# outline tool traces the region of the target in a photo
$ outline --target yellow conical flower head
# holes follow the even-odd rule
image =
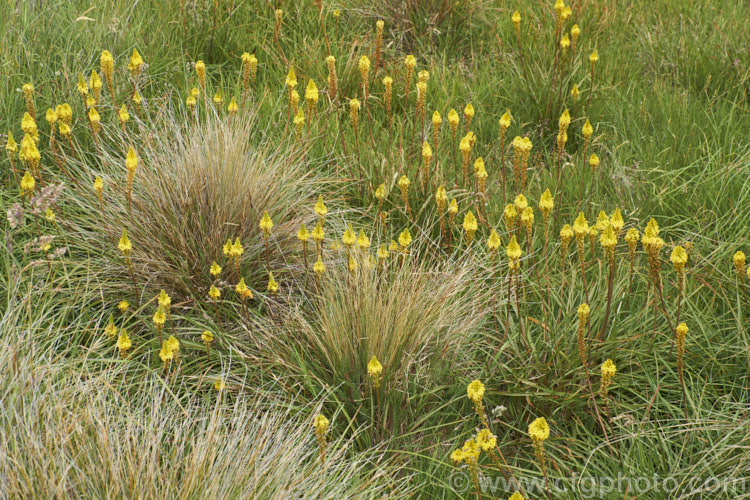
[[[28,195],[32,194],[35,188],[35,180],[28,170],[26,171],[20,183],[20,188],[21,186],[22,191]]]
[[[313,266],[313,270],[316,275],[321,276],[324,274],[326,269],[324,264],[320,255],[318,255],[317,259]]]
[[[116,345],[122,356],[131,348],[132,344],[127,333],[125,329],[122,329],[118,338],[117,345]]]
[[[464,218],[463,223],[463,227],[466,233],[467,242],[471,242],[478,227],[477,221],[472,211],[468,211]]]
[[[196,99],[194,96],[190,95],[186,98],[185,102],[186,106],[190,109],[194,109],[197,103]]]
[[[534,213],[532,207],[527,206],[521,214],[521,222],[525,227],[527,232],[530,234],[534,220]]]
[[[310,236],[309,233],[306,228],[304,223],[302,223],[299,230],[297,234],[298,239],[303,242],[307,242],[308,241]]]
[[[446,190],[444,186],[440,185],[436,191],[435,198],[437,207],[440,212],[444,211],[447,205],[448,201]]]
[[[516,239],[515,235],[513,235],[510,240],[508,245],[506,248],[506,254],[507,258],[511,261],[517,261],[521,258],[523,253]]]
[[[580,30],[579,25],[575,24],[571,27],[570,31],[571,37],[573,41],[574,45],[580,35]]]
[[[90,77],[90,86],[92,90],[94,90],[95,95],[95,99],[98,101],[97,95],[100,95],[101,90],[102,86],[102,82],[99,76],[95,70],[92,70]]]
[[[342,241],[345,246],[350,247],[355,244],[356,240],[355,234],[350,224],[349,224],[344,232],[342,236]]]
[[[379,386],[379,380],[383,370],[381,363],[377,359],[374,354],[368,363],[367,368],[368,374],[373,380],[375,387]]]
[[[76,85],[77,90],[82,96],[86,96],[88,93],[88,85],[82,73],[78,73],[77,83],[77,87]]]
[[[524,496],[520,493],[521,492],[515,491],[509,498],[509,500],[525,500]]]
[[[494,449],[497,443],[496,438],[488,429],[483,429],[478,432],[476,440],[477,445],[483,450],[487,452]]]
[[[305,92],[305,99],[310,107],[314,107],[317,102],[319,98],[319,92],[317,87],[314,81],[311,78],[308,82]]]
[[[299,108],[296,113],[293,120],[297,133],[301,133],[304,127],[305,121],[305,117],[303,109]]]
[[[585,325],[587,321],[590,314],[590,308],[587,303],[582,303],[579,307],[577,311],[578,319],[580,323]]]
[[[616,373],[616,366],[611,359],[607,359],[601,366],[601,373],[602,377],[610,379],[614,377]]]
[[[478,157],[475,161],[473,167],[475,175],[476,174],[481,170],[485,170],[485,165],[482,157]]]
[[[268,282],[267,291],[275,295],[278,291],[279,287],[278,283],[275,280],[272,273],[269,273],[269,278]]]
[[[242,65],[243,87],[247,88],[248,85],[251,78],[255,81],[255,73],[257,70],[257,58],[255,58],[254,54],[252,55],[245,51],[241,56]]]
[[[468,439],[464,444],[461,451],[467,464],[475,464],[480,454],[481,449],[480,448],[474,439]]]
[[[454,198],[450,201],[448,209],[449,214],[454,215],[458,212],[459,207],[458,206],[457,200]]]
[[[520,29],[521,17],[520,13],[517,9],[512,15],[511,19],[515,29],[518,31]]]
[[[381,244],[378,250],[377,254],[378,260],[384,260],[388,258],[389,256],[389,252],[387,247],[383,244]]]
[[[412,241],[412,238],[408,229],[408,228],[403,230],[399,237],[398,241],[401,249],[404,249],[408,247]]]
[[[352,273],[356,272],[359,267],[359,263],[358,262],[353,256],[349,255],[348,260],[348,269],[350,273]]]
[[[426,82],[425,83],[429,81],[430,75],[428,71],[427,70],[423,70],[418,72],[418,81],[422,82]]]
[[[589,163],[592,169],[595,173],[600,163],[598,156],[594,153],[595,154],[592,154],[590,158]]]
[[[228,113],[233,113],[237,112],[239,108],[235,98],[233,97],[232,97],[229,104],[227,108]]]
[[[246,285],[244,279],[245,278],[241,278],[235,288],[236,293],[237,293],[244,299],[252,299],[252,293]]]
[[[470,140],[466,137],[462,138],[459,144],[459,149],[461,152],[463,157],[468,161],[468,158],[471,152],[471,144]]]
[[[452,132],[455,135],[457,128],[459,124],[459,116],[455,109],[451,109],[448,113],[448,122]]]
[[[559,130],[565,132],[567,129],[570,124],[571,118],[568,109],[566,108],[562,114],[559,119]]]
[[[209,295],[211,299],[215,301],[219,298],[220,298],[221,294],[220,290],[213,285],[211,285],[209,291]]]
[[[607,224],[606,228],[604,230],[601,234],[600,241],[600,245],[607,250],[610,257],[612,257],[614,248],[617,243],[617,236],[611,224]]]
[[[475,378],[467,387],[467,394],[470,400],[476,403],[480,403],[483,399],[485,392],[485,387],[481,381]]]
[[[166,316],[164,307],[160,305],[157,310],[152,319],[157,328],[161,328],[166,321]]]
[[[431,148],[428,142],[423,142],[422,149],[422,153],[423,163],[428,166],[433,156],[433,153]]]
[[[316,225],[312,232],[312,236],[313,240],[320,244],[324,238],[324,233],[322,225],[323,224],[319,221]]]
[[[357,98],[349,100],[349,104],[350,118],[355,129],[358,125],[358,114],[360,107],[360,102]]]
[[[571,98],[572,96],[574,102],[576,102],[579,96],[580,92],[578,88],[577,84],[573,84],[572,88],[571,89]]]
[[[545,221],[549,215],[554,207],[554,202],[553,198],[549,189],[546,189],[540,198],[539,204],[539,208],[542,213]]]
[[[360,249],[364,251],[365,250],[370,247],[370,241],[362,229],[361,228],[357,239],[357,244]]]
[[[616,208],[610,217],[610,222],[616,234],[619,235],[624,225],[624,221],[619,208]]]
[[[180,343],[178,339],[172,335],[170,335],[170,336],[166,341],[167,346],[169,350],[176,354],[179,352],[180,347]]]
[[[464,115],[468,123],[470,123],[474,116],[475,112],[473,105],[470,103],[468,103],[465,108],[464,111]]]
[[[358,66],[362,80],[365,81],[368,79],[369,72],[371,64],[369,59],[365,54],[359,58]]]
[[[329,421],[326,417],[320,414],[314,418],[313,425],[317,434],[324,435],[327,430],[329,425]]]
[[[270,232],[274,225],[267,211],[264,211],[262,218],[259,224],[261,230],[266,238],[270,235]]]
[[[104,333],[109,336],[112,337],[116,335],[118,330],[114,323],[114,318],[112,314],[110,314],[109,318],[109,322],[105,328]]]
[[[293,66],[290,66],[290,68],[285,80],[285,85],[291,89],[294,89],[297,85],[298,83],[296,75]]]
[[[5,148],[8,155],[12,157],[17,150],[18,146],[15,140],[11,131],[9,129],[7,136],[7,140]]]
[[[231,256],[232,248],[232,243],[231,239],[227,239],[225,243],[222,248],[223,250],[223,254],[226,256]]]
[[[109,81],[112,77],[114,69],[114,62],[112,54],[107,50],[103,50],[100,56],[100,68],[102,72]]]
[[[132,100],[136,105],[137,106],[139,106],[142,102],[142,97],[139,91],[136,90],[133,95]]]
[[[125,104],[122,104],[121,108],[118,111],[118,118],[121,123],[124,124],[129,121],[130,117]]]
[[[138,76],[142,69],[144,62],[142,58],[136,49],[134,49],[132,54],[129,60],[128,69],[131,74],[134,78]]]
[[[223,100],[220,89],[219,91],[218,89],[213,98],[213,100],[214,104],[219,105],[223,102]]]
[[[200,89],[196,87],[193,87],[190,92],[190,95],[195,98],[199,97],[200,95]]]
[[[688,259],[688,254],[682,246],[676,246],[671,253],[670,260],[672,263],[676,272],[680,275],[684,270],[684,268],[687,263]]]
[[[131,253],[132,249],[132,245],[127,235],[126,229],[123,230],[121,237],[118,243],[118,248],[123,254],[123,255],[127,256]]]
[[[402,193],[406,193],[407,192],[410,185],[410,181],[406,175],[402,175],[398,182],[398,185],[402,192]]]
[[[600,211],[597,217],[596,226],[596,227],[600,232],[605,230],[610,223],[610,219],[604,211]]]
[[[165,308],[169,308],[171,305],[171,297],[162,289],[159,296],[158,297],[158,304],[165,307]]]
[[[507,110],[501,117],[499,121],[499,126],[502,134],[506,133],[505,132],[509,127],[511,123],[511,114],[509,110]]]
[[[517,212],[514,204],[507,204],[504,210],[504,216],[503,214],[505,224],[507,229],[510,230],[514,227],[516,218],[517,216]]]
[[[654,236],[658,236],[660,231],[659,225],[658,225],[657,221],[653,218],[651,218],[648,223],[646,229]]]
[[[208,347],[212,343],[214,339],[213,334],[211,331],[205,330],[207,331],[202,332],[201,337],[202,342]]]
[[[381,183],[377,188],[375,191],[375,197],[382,203],[386,197],[387,195],[386,187],[384,183]]]
[[[590,62],[592,66],[593,67],[599,59],[598,53],[596,49],[595,48],[589,57]]]
[[[417,90],[417,109],[423,110],[425,105],[426,96],[427,90],[427,83],[424,81],[418,81],[417,86],[416,84]]]
[[[557,137],[557,145],[560,150],[564,149],[565,144],[567,143],[568,137],[566,132],[561,130],[558,134]]]
[[[583,137],[587,140],[590,138],[593,133],[593,128],[589,120],[587,119],[582,128],[582,133]]]
[[[174,358],[174,353],[169,347],[168,340],[163,340],[162,345],[159,355],[160,358],[165,364],[170,361]]]
[[[412,55],[407,55],[405,59],[405,66],[407,70],[407,74],[409,74],[413,71],[416,66],[416,58]]]
[[[317,215],[322,218],[326,216],[327,214],[327,208],[324,202],[322,195],[319,195],[319,196],[316,203],[314,207],[314,210]]]
[[[244,248],[238,236],[236,238],[231,248],[231,252],[230,252],[233,257],[238,258],[244,253]]]
[[[574,222],[573,227],[573,231],[575,234],[576,238],[582,238],[588,234],[589,230],[589,226],[584,214],[581,211]]]
[[[439,112],[437,110],[433,112],[432,119],[433,127],[438,131],[442,123],[442,118]]]
[[[744,271],[746,263],[746,257],[743,251],[737,251],[733,256],[732,261],[733,259],[733,264],[737,271],[741,276]]]
[[[567,33],[565,33],[561,39],[560,42],[560,46],[563,51],[563,54],[570,46],[570,41],[569,37]]]
[[[212,276],[217,277],[221,274],[222,268],[214,261],[213,261],[210,267],[209,271]]]
[[[564,0],[556,0],[554,6],[554,8],[558,16],[562,16],[563,13],[565,8]]]
[[[25,112],[22,118],[21,122],[21,126],[22,130],[32,138],[37,139],[38,135],[38,130],[37,126],[36,121],[28,112]]]
[[[640,239],[640,235],[639,231],[635,228],[631,228],[626,232],[625,240],[628,244],[630,248],[634,250],[636,248],[637,244]]]
[[[399,246],[397,242],[396,241],[392,239],[389,245],[389,251],[394,252],[395,252],[399,250]]]
[[[118,309],[121,313],[125,313],[128,309],[130,305],[127,301],[123,300],[117,305]]]
[[[514,204],[517,211],[517,212],[522,213],[528,206],[528,202],[524,195],[522,194],[518,194],[514,200]]]
[[[131,176],[133,175],[137,167],[138,163],[138,159],[134,150],[131,146],[127,152],[125,164],[128,171]]]
[[[573,230],[570,225],[566,224],[561,228],[560,236],[563,246],[568,246],[567,245],[574,236]]]
[[[488,249],[493,253],[499,249],[501,245],[501,240],[496,230],[493,227],[488,238],[487,245]]]

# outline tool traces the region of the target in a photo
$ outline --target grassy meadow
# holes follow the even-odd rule
[[[596,499],[750,498],[750,266],[750,16],[743,0],[626,2],[581,0],[526,2],[487,0],[174,0],[10,0],[0,11],[0,168],[3,248],[0,258],[0,457],[0,498],[425,498]]]

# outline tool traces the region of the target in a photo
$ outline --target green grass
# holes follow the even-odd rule
[[[273,8],[263,1],[175,1],[15,2],[0,13],[1,133],[9,129],[20,144],[24,83],[34,83],[42,168],[35,187],[65,181],[51,221],[31,211],[19,191],[20,159],[0,159],[2,210],[26,211],[21,225],[2,222],[0,370],[7,382],[0,394],[0,489],[12,496],[79,496],[317,498],[465,498],[475,494],[466,464],[455,468],[449,456],[482,426],[465,388],[475,378],[485,383],[484,409],[506,466],[483,451],[479,460],[484,498],[508,498],[516,487],[498,481],[512,475],[528,498],[748,498],[750,329],[746,321],[750,285],[736,274],[731,258],[738,249],[750,255],[750,58],[746,38],[750,25],[744,2],[574,2],[571,20],[582,28],[574,55],[558,74],[554,3],[508,5],[484,0],[368,2],[285,3],[280,36],[275,41]],[[525,194],[535,213],[533,237],[516,232],[523,251],[517,290],[509,283],[503,210],[521,190],[513,180],[513,137],[528,136],[533,144]],[[582,276],[575,240],[564,256],[558,232],[582,210],[590,223],[619,206],[624,218],[608,300],[609,267],[602,247],[585,242],[586,271]],[[126,103],[132,119],[121,130],[106,86],[99,107],[103,129],[95,141],[75,86],[77,75],[97,70],[103,48],[115,55],[116,106]],[[655,295],[641,244],[631,276],[624,231],[644,227],[652,216],[660,225],[663,299]],[[444,119],[427,189],[418,174],[422,161],[416,110],[416,71],[429,70],[425,139],[432,144],[431,114],[437,110]],[[363,99],[358,59],[373,54],[377,19],[385,19],[383,56],[355,135],[348,114],[348,99]],[[668,258],[676,244],[690,248],[678,320],[688,325],[682,388],[674,333],[678,307],[677,276]],[[306,256],[296,234],[302,221],[311,232],[318,220],[312,205],[320,194],[326,202],[323,278],[312,273],[317,244],[309,240]],[[74,110],[73,138],[50,147],[45,111],[67,101]],[[540,415],[550,423],[551,435],[544,445],[548,480],[567,489],[543,492],[544,477],[526,429]],[[284,79],[293,62],[306,121],[302,138],[293,129]],[[463,109],[470,101],[475,109],[469,183],[463,183],[458,141],[465,135]],[[148,65],[137,83],[146,105],[134,107],[126,62],[136,47]],[[588,369],[583,368],[577,345],[577,307],[589,301]],[[199,85],[193,65],[199,59],[207,64],[207,93],[194,113],[184,105],[189,90]],[[311,420],[320,412],[331,420],[325,466],[321,468]],[[129,334],[133,347],[124,358],[104,331],[110,317]],[[258,57],[258,77],[243,97],[240,54],[247,51]],[[452,223],[436,209],[434,192],[442,183],[460,207]],[[139,155],[131,214],[128,210],[125,156],[131,144]],[[169,320],[162,333],[151,322],[161,288],[173,297]],[[618,367],[607,402],[599,395],[600,364],[609,357]],[[158,357],[162,339],[172,335],[181,340],[179,359],[167,368]],[[340,238],[348,224],[370,238],[369,249],[343,249]],[[407,252],[393,251],[384,263],[376,255],[407,228],[414,239]],[[328,100],[325,56],[337,58],[339,101]],[[565,108],[573,115],[563,156],[555,151],[559,117]],[[229,237],[241,237],[245,250],[238,270],[221,251]],[[547,240],[538,198],[548,187],[556,198]],[[637,487],[594,490],[589,479],[619,477],[629,476]],[[485,196],[477,192],[471,166],[481,156],[489,173]],[[132,274],[115,244],[125,226],[133,243]],[[313,118],[305,105],[304,88],[311,77],[322,92]],[[384,366],[382,386],[375,392],[366,365],[375,354]],[[473,244],[468,245],[461,225],[468,210],[480,218]],[[393,76],[392,122],[386,116],[382,77]],[[502,149],[497,120],[508,110],[514,115]],[[267,244],[257,224],[266,209],[275,223]],[[446,116],[453,107],[462,116],[454,145]],[[405,97],[405,55],[419,61]],[[255,297],[243,302],[233,290],[243,276]],[[517,6],[522,14],[520,51],[510,17]],[[485,245],[493,227],[503,245],[495,256]],[[404,172],[411,180],[405,208],[397,182]],[[102,206],[91,186],[96,175],[106,181]],[[588,118],[595,130],[586,148],[580,128]],[[584,149],[602,159],[598,172],[590,171]],[[233,96],[241,103],[238,115],[228,117],[225,106]],[[600,57],[592,82],[588,56],[595,47]],[[269,270],[280,284],[278,295],[266,290]],[[37,250],[39,236],[55,236],[48,251]],[[216,280],[207,271],[212,260],[225,268]],[[204,330],[215,333],[210,350],[200,342]],[[207,298],[211,284],[222,290],[220,302]],[[374,192],[382,182],[389,193],[382,203]],[[656,475],[673,488],[641,482]],[[219,89],[225,100],[219,108],[209,102]],[[122,299],[131,303],[124,315],[115,308]],[[581,89],[577,103],[569,95],[573,83]]]

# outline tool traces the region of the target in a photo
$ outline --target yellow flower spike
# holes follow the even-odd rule
[[[309,79],[305,92],[305,99],[307,103],[310,110],[314,109],[319,98],[319,92],[317,87],[315,83],[312,79]]]
[[[372,380],[374,388],[378,389],[380,385],[380,379],[383,369],[382,365],[377,359],[374,354],[368,363],[367,368],[368,374]]]
[[[132,183],[132,179],[138,164],[138,159],[134,149],[130,146],[126,155],[125,165],[128,171],[129,184]]]
[[[364,232],[363,229],[360,229],[359,234],[357,240],[357,246],[361,249],[359,250],[365,251],[370,245],[370,241],[369,239]]]
[[[88,95],[88,91],[89,91],[88,85],[82,73],[79,72],[78,75],[77,80],[77,84],[76,88],[80,95],[84,97]]]
[[[267,239],[270,235],[271,230],[274,225],[267,211],[265,210],[259,225],[265,239]]]
[[[522,194],[518,194],[514,200],[514,204],[517,212],[522,213],[528,206],[528,202],[524,195]]]
[[[596,49],[595,48],[589,57],[589,60],[593,70],[593,68],[598,61],[599,59],[598,53]]]
[[[436,132],[439,131],[440,127],[442,123],[442,118],[439,112],[437,110],[433,112],[432,119],[432,123],[434,128]]]
[[[309,232],[306,228],[304,223],[302,223],[299,230],[297,234],[297,238],[304,243],[308,241],[310,236]]]
[[[485,391],[485,387],[483,383],[479,380],[475,378],[467,387],[467,394],[470,400],[476,404],[482,402]]]
[[[573,84],[572,88],[571,89],[571,96],[575,104],[576,101],[577,102],[580,92],[578,88],[577,84]]]
[[[458,210],[459,209],[458,204],[455,198],[452,198],[449,204],[448,211],[451,216],[457,214]]]
[[[218,300],[220,298],[221,294],[220,290],[213,285],[211,285],[209,290],[209,294],[210,298],[214,301]]]
[[[448,203],[448,199],[446,190],[444,186],[440,185],[437,189],[435,195],[435,199],[438,210],[442,214],[446,207]]]
[[[487,246],[490,252],[494,254],[501,246],[501,240],[496,230],[492,228],[489,236],[487,242]]]
[[[214,384],[214,389],[218,392],[222,391],[227,387],[223,378],[219,378]]]
[[[509,110],[507,110],[501,117],[499,121],[499,126],[501,135],[505,136],[504,135],[506,131],[509,127],[511,124],[511,115]]]
[[[222,266],[218,265],[214,260],[211,265],[209,270],[210,274],[216,278],[220,275],[222,271]]]
[[[539,208],[542,213],[545,223],[549,216],[549,215],[554,207],[554,201],[551,193],[549,189],[546,189],[540,198],[539,204]]]
[[[532,227],[534,222],[534,213],[532,207],[527,206],[521,214],[520,222],[524,226],[528,236],[530,237],[532,231]]]
[[[108,323],[104,331],[105,334],[110,337],[114,337],[117,333],[118,330],[114,323],[114,315],[110,314]]]
[[[327,79],[329,96],[332,101],[335,100],[337,93],[337,74],[335,64],[336,60],[334,56],[330,55],[326,57],[326,62],[328,70],[328,75]]]
[[[96,108],[92,106],[93,107],[89,107],[88,116],[95,134],[99,131],[101,118]]]
[[[464,116],[467,122],[466,127],[470,126],[471,121],[475,115],[475,111],[473,105],[470,103],[468,103],[465,108],[464,111]]]
[[[121,329],[116,346],[120,352],[121,356],[124,356],[127,352],[132,346],[130,339],[125,329]]]
[[[186,98],[185,103],[188,108],[188,109],[193,110],[197,103],[195,96],[190,95]]]
[[[319,221],[316,225],[311,234],[312,237],[315,242],[319,245],[320,245],[324,238],[324,233],[322,225],[323,224]]]
[[[54,133],[54,125],[57,121],[58,120],[58,116],[54,109],[50,108],[48,108],[45,114],[45,118],[48,123],[49,123],[52,130]]]
[[[357,98],[349,100],[349,105],[350,119],[354,128],[357,129],[359,121],[359,116],[360,102]]]
[[[397,242],[396,241],[392,239],[390,243],[388,248],[390,252],[396,252],[399,250],[399,246]]]
[[[96,104],[98,104],[100,100],[102,86],[102,82],[99,76],[95,70],[92,70],[90,78],[90,87],[92,90],[94,95],[93,96]]]
[[[506,255],[508,259],[509,263],[509,268],[512,270],[518,269],[520,259],[523,253],[516,239],[516,235],[513,235],[510,240],[508,245],[506,248]]]
[[[582,134],[585,140],[588,141],[592,135],[593,133],[593,128],[589,120],[587,119],[582,128]]]
[[[614,257],[614,250],[617,243],[617,236],[611,224],[607,224],[605,230],[601,233],[600,242],[601,246],[605,249],[607,255],[610,261],[613,261]]]
[[[30,195],[33,194],[35,187],[35,181],[33,177],[28,170],[26,171],[20,183],[21,190],[28,196],[32,196]]]
[[[670,256],[670,260],[675,270],[678,274],[682,274],[687,263],[688,259],[688,254],[682,246],[676,246],[673,250]]]
[[[128,237],[125,227],[122,232],[121,237],[118,243],[118,249],[122,252],[124,256],[128,257],[132,250],[132,246],[131,242]]]
[[[190,95],[195,98],[199,97],[201,92],[199,88],[195,87],[193,87],[192,89],[191,87]]]
[[[304,128],[305,122],[305,117],[304,112],[302,108],[298,108],[297,112],[294,117],[293,121],[297,133],[300,134]]]
[[[616,234],[618,237],[624,225],[624,221],[619,208],[616,208],[610,217],[610,222]]]
[[[573,231],[577,239],[581,239],[587,235],[589,231],[589,226],[585,216],[581,211],[574,222],[573,227]]]
[[[118,309],[121,313],[125,313],[128,309],[130,304],[126,301],[124,300],[120,302],[117,307]]]
[[[521,492],[515,491],[509,498],[509,500],[525,500],[524,496],[520,493]]]
[[[559,18],[562,16],[565,8],[564,0],[556,0],[554,6],[554,8]]]
[[[733,264],[741,280],[745,271],[746,261],[746,257],[743,251],[737,251],[733,256],[732,261],[733,259]]]
[[[385,91],[384,101],[385,101],[387,115],[389,118],[391,114],[392,96],[392,87],[393,81],[392,77],[386,75],[382,81]]]
[[[416,66],[416,58],[411,54],[406,56],[404,64],[406,69],[406,77],[407,81],[410,81],[413,71]]]
[[[248,89],[250,80],[255,81],[257,72],[257,59],[255,55],[244,52],[241,57],[242,62],[243,88]]]
[[[278,283],[275,280],[272,272],[269,272],[269,278],[268,282],[267,291],[274,295],[276,295],[278,291],[279,287]]]
[[[160,304],[158,308],[152,319],[152,320],[157,329],[159,329],[165,324],[166,320],[165,308]]]
[[[359,60],[358,65],[359,72],[365,86],[368,79],[371,65],[370,59],[366,55],[362,55]]]
[[[7,135],[7,139],[5,148],[8,156],[12,158],[16,152],[18,148],[18,146],[15,140],[11,131],[9,130]]]
[[[511,231],[515,226],[515,222],[517,215],[517,211],[514,204],[510,204],[506,205],[503,216],[504,220],[507,230]]]
[[[222,104],[223,100],[220,89],[219,91],[218,89],[217,91],[213,97],[213,101],[217,106],[221,104]]]
[[[163,306],[168,310],[171,305],[171,297],[162,289],[158,297],[158,305]]]
[[[559,130],[563,132],[566,131],[570,124],[571,120],[570,114],[567,108],[566,108],[560,116],[558,126],[559,124]]]
[[[464,218],[463,223],[463,228],[466,234],[467,245],[471,243],[478,228],[477,220],[473,214],[472,211],[468,211]]]
[[[560,46],[564,54],[570,46],[570,39],[567,33],[565,33],[561,39],[560,42]]]
[[[232,248],[232,243],[231,239],[227,239],[227,240],[223,246],[222,248],[224,256],[231,256]]]
[[[488,429],[483,429],[478,432],[476,440],[477,445],[484,451],[488,452],[494,449],[496,445],[496,436],[491,433]]]
[[[401,250],[405,249],[411,244],[412,240],[411,234],[410,234],[408,228],[403,230],[399,236],[398,241]]]
[[[354,231],[349,223],[342,236],[342,242],[347,248],[351,248],[356,242],[356,237]]]
[[[315,213],[322,219],[327,215],[328,211],[323,199],[322,195],[319,195],[319,196],[315,205],[314,208]]]
[[[455,449],[451,454],[451,460],[453,461],[454,465],[457,465],[464,461],[464,454],[462,450],[460,449]]]
[[[575,48],[575,44],[577,40],[580,35],[580,30],[579,25],[575,24],[571,27],[570,32],[573,44],[573,48]]]
[[[431,147],[428,142],[423,142],[422,149],[422,156],[423,162],[425,169],[428,168],[430,162],[433,156],[433,152]]]
[[[381,183],[375,191],[375,196],[377,200],[381,203],[384,201],[387,195],[386,187],[384,183]]]
[[[34,92],[34,88],[31,83],[27,83],[22,86],[22,89],[27,107],[27,111],[32,117],[36,118],[33,100]]]
[[[231,114],[235,113],[237,112],[239,108],[235,98],[233,97],[232,97],[229,104],[228,103],[227,111]]]
[[[456,133],[459,123],[459,116],[455,109],[451,109],[448,113],[448,120],[449,126],[454,137]]]
[[[597,217],[596,223],[596,227],[600,232],[605,230],[610,224],[610,220],[605,211],[600,211]]]
[[[473,167],[475,175],[476,175],[479,170],[485,170],[485,165],[482,157],[478,157],[475,161]]]
[[[174,359],[174,351],[170,348],[168,339],[162,342],[162,346],[159,355],[160,358],[165,365],[165,366]]]
[[[520,13],[517,9],[512,15],[511,19],[515,30],[517,35],[521,34],[520,33],[521,15]]]
[[[531,438],[534,442],[543,442],[549,438],[550,432],[549,426],[544,416],[536,419],[529,425],[528,429],[528,433]]]
[[[387,260],[389,256],[389,252],[387,247],[383,244],[381,244],[378,250],[377,255],[379,261]]]
[[[136,49],[134,49],[128,63],[128,70],[131,74],[133,78],[137,78],[140,74],[143,67],[144,62],[142,58]]]
[[[130,116],[127,110],[126,104],[122,104],[122,105],[118,111],[118,118],[122,125],[123,125],[129,121]]]
[[[174,353],[175,355],[179,353],[180,345],[180,343],[178,339],[172,335],[171,334],[167,341],[166,341],[168,349]]]
[[[143,99],[139,91],[137,90],[136,90],[133,95],[132,100],[134,104],[135,104],[137,109],[141,104]]]
[[[316,275],[316,276],[320,277],[324,274],[326,269],[324,264],[320,255],[318,255],[318,257],[316,261],[313,266],[313,270]]]
[[[561,228],[560,234],[561,242],[562,242],[563,252],[565,252],[571,240],[574,236],[574,233],[570,225],[566,224]]]
[[[397,184],[401,191],[402,197],[406,204],[408,199],[408,189],[410,185],[410,181],[406,175],[402,175],[399,179]]]
[[[350,273],[355,273],[359,267],[359,263],[357,261],[353,256],[349,255],[348,260],[348,269]]]

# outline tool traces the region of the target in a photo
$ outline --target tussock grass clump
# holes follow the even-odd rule
[[[152,285],[183,293],[206,293],[210,280],[208,272],[213,261],[226,265],[233,284],[240,279],[222,254],[222,245],[229,239],[239,238],[244,248],[240,273],[248,285],[256,289],[266,286],[260,281],[267,277],[265,244],[259,224],[265,211],[271,213],[276,221],[269,241],[271,270],[284,270],[296,251],[296,232],[305,215],[311,213],[311,201],[316,194],[315,180],[302,165],[298,151],[294,146],[280,153],[264,141],[253,117],[243,117],[230,123],[210,118],[198,125],[183,125],[168,120],[168,128],[143,143],[137,181],[134,185],[132,215],[128,214],[126,198],[118,195],[106,209],[118,223],[109,226],[110,235],[116,241],[122,228],[126,226],[134,245],[132,257],[135,272]],[[123,161],[113,158],[106,162],[120,167]]]

